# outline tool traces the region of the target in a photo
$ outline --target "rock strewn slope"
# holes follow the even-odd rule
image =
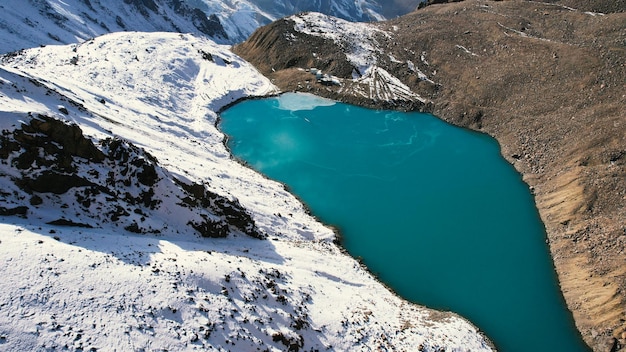
[[[626,345],[626,114],[623,108],[626,103],[626,18],[623,3],[609,1],[548,3],[525,1],[465,1],[430,6],[392,21],[369,25],[376,48],[370,50],[358,40],[332,32],[342,26],[322,26],[314,15],[302,15],[278,21],[257,31],[247,42],[235,47],[234,51],[254,64],[284,90],[308,91],[327,97],[372,107],[426,110],[456,125],[483,131],[497,138],[501,145],[503,155],[521,172],[535,194],[537,206],[546,227],[551,250],[564,296],[586,341],[596,350],[618,350]],[[374,92],[354,89],[363,75],[357,61],[349,55],[355,52],[371,66],[380,68],[399,80],[423,99],[381,100]],[[312,67],[338,77],[341,85],[323,85],[305,69]],[[589,11],[603,9],[617,12],[604,14]]]

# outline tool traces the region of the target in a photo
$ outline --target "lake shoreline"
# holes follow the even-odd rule
[[[270,177],[264,173],[253,168],[249,163],[235,155],[228,144],[231,137],[220,128],[220,124],[222,120],[221,115],[224,111],[240,103],[251,100],[261,100],[273,97],[278,97],[287,93],[297,93],[295,92],[280,92],[262,96],[253,96],[240,98],[221,109],[216,113],[217,117],[214,125],[224,136],[222,141],[232,160],[247,168],[251,169],[266,179],[281,184],[283,188],[299,201],[307,214],[331,230],[334,234],[333,244],[345,255],[352,257],[348,250],[344,247],[343,236],[341,228],[335,225],[326,223],[315,214],[305,200],[293,192],[289,186],[285,183]],[[446,319],[451,316],[462,320],[475,327],[477,332],[484,340],[491,349],[498,351],[497,345],[474,323],[465,317],[450,310],[443,310],[430,308],[418,302],[414,302],[406,299],[399,294],[386,282],[380,278],[378,274],[370,270],[360,257],[353,257],[356,262],[363,270],[367,272],[380,284],[395,296],[419,307],[425,308],[439,315],[438,320]],[[433,318],[431,313],[431,320]]]
[[[524,251],[533,256],[538,255],[539,257],[545,256],[545,258],[538,259],[538,263],[542,263],[540,266],[540,270],[531,270],[534,273],[541,273],[541,279],[537,281],[537,290],[533,289],[533,292],[536,291],[536,294],[545,295],[546,297],[529,304],[525,298],[520,297],[522,301],[520,301],[521,306],[535,307],[542,306],[547,307],[560,307],[558,308],[568,312],[564,314],[565,318],[561,321],[566,322],[567,320],[571,326],[567,328],[561,323],[560,317],[562,313],[558,313],[556,311],[550,314],[555,317],[558,316],[559,318],[547,325],[551,327],[545,330],[554,330],[555,334],[550,340],[561,341],[561,343],[566,345],[576,340],[576,337],[569,337],[573,335],[563,335],[564,331],[570,331],[574,332],[574,336],[577,336],[578,340],[581,341],[580,335],[574,327],[571,312],[567,311],[563,297],[557,287],[557,279],[552,260],[546,261],[549,257],[549,252],[546,246],[544,226],[538,221],[539,218],[535,207],[529,204],[527,210],[521,210],[527,207],[521,204],[526,204],[526,200],[532,201],[531,195],[526,184],[522,182],[520,174],[502,159],[499,144],[492,138],[483,133],[477,133],[471,130],[456,127],[444,122],[432,115],[426,119],[426,116],[424,116],[424,119],[416,119],[408,118],[407,114],[406,126],[405,123],[398,125],[398,122],[393,122],[392,121],[398,121],[397,119],[401,117],[394,118],[394,117],[389,117],[389,120],[387,120],[388,113],[395,117],[398,114],[392,110],[386,110],[387,112],[383,112],[381,116],[379,112],[374,111],[374,115],[369,118],[362,120],[365,125],[367,122],[366,121],[378,121],[377,123],[379,127],[372,127],[374,131],[383,128],[386,130],[392,126],[405,126],[405,128],[398,130],[396,127],[390,131],[405,131],[405,132],[401,132],[401,136],[399,135],[395,138],[399,137],[400,139],[386,139],[396,134],[389,134],[389,137],[385,137],[381,139],[379,137],[369,136],[366,140],[379,141],[373,145],[379,145],[381,142],[383,145],[386,145],[385,143],[391,143],[396,146],[396,142],[401,142],[400,144],[397,144],[400,147],[394,147],[393,151],[397,148],[402,148],[401,150],[403,150],[411,155],[414,153],[411,150],[417,151],[423,148],[432,148],[431,144],[434,145],[441,145],[442,142],[433,142],[447,140],[452,137],[444,137],[444,136],[455,136],[464,141],[457,145],[457,142],[452,143],[451,145],[456,145],[453,149],[449,149],[446,147],[440,150],[445,153],[444,150],[457,150],[454,154],[458,153],[458,148],[465,148],[479,141],[486,141],[480,143],[485,146],[480,148],[486,148],[486,146],[489,145],[489,153],[485,154],[485,157],[478,157],[481,160],[479,164],[482,165],[480,168],[482,170],[482,167],[486,167],[487,164],[482,164],[482,160],[491,160],[494,157],[499,160],[497,161],[495,159],[494,170],[509,170],[504,173],[508,176],[503,179],[509,180],[511,175],[515,181],[512,180],[506,182],[513,182],[515,186],[511,185],[504,188],[512,190],[515,189],[514,193],[517,194],[520,192],[526,195],[522,197],[525,199],[525,201],[521,203],[517,201],[510,204],[520,204],[512,207],[517,210],[514,213],[517,214],[523,219],[527,219],[529,223],[537,222],[537,226],[533,225],[527,228],[528,234],[533,236],[512,236],[517,239],[512,242],[522,246],[522,248],[532,243],[532,246]],[[354,208],[354,211],[357,211],[357,214],[369,214],[368,212],[370,210],[360,209],[361,208],[355,204],[350,206],[351,203],[348,199],[352,199],[352,195],[342,201],[343,197],[336,197],[330,194],[336,194],[338,189],[345,189],[345,192],[350,192],[349,190],[351,187],[349,186],[346,188],[342,186],[338,188],[336,186],[333,186],[335,181],[331,181],[331,175],[326,173],[331,172],[333,175],[335,172],[339,172],[339,175],[351,174],[352,172],[356,172],[355,175],[360,175],[358,170],[362,169],[358,167],[351,167],[344,169],[335,162],[330,160],[323,163],[325,166],[318,170],[335,170],[335,171],[323,171],[323,174],[316,176],[317,172],[306,167],[302,170],[309,177],[305,177],[306,180],[313,177],[314,179],[323,179],[326,180],[324,183],[326,185],[323,187],[328,189],[330,193],[327,194],[321,190],[313,192],[317,194],[324,194],[323,196],[314,196],[318,198],[318,200],[313,200],[307,195],[304,199],[297,194],[301,192],[305,192],[301,195],[310,194],[306,190],[307,188],[302,188],[299,177],[296,177],[293,181],[298,182],[293,184],[297,193],[290,186],[284,186],[291,193],[294,194],[305,206],[310,214],[324,224],[331,224],[335,222],[343,224],[342,226],[346,226],[346,233],[347,239],[352,242],[352,245],[340,239],[340,236],[344,235],[343,230],[335,225],[333,228],[335,234],[337,236],[335,242],[341,249],[345,253],[357,259],[363,268],[370,272],[380,282],[397,296],[422,306],[426,306],[430,308],[447,310],[464,315],[466,320],[473,322],[474,326],[481,326],[475,323],[485,324],[485,327],[487,327],[486,333],[489,335],[490,330],[494,336],[491,337],[502,340],[503,346],[514,346],[519,344],[511,341],[515,341],[515,334],[507,336],[506,333],[502,334],[502,329],[494,330],[494,322],[501,320],[503,317],[501,317],[497,314],[489,318],[484,313],[491,310],[477,309],[471,308],[469,310],[466,310],[469,307],[482,307],[484,304],[479,302],[474,302],[474,299],[469,300],[473,302],[470,305],[462,309],[462,303],[465,299],[451,299],[452,297],[448,297],[447,299],[433,301],[430,293],[425,296],[417,293],[421,291],[418,286],[411,290],[415,292],[408,295],[407,288],[404,284],[398,286],[398,282],[389,281],[390,269],[383,269],[380,262],[378,264],[371,255],[359,252],[362,250],[356,250],[354,240],[355,231],[358,233],[362,233],[368,238],[373,234],[372,232],[364,229],[356,230],[353,225],[350,225],[353,221],[362,222],[357,219],[352,221],[347,220],[345,213],[344,216],[332,215],[337,212],[333,210],[329,214],[328,208],[335,209],[335,206],[323,206],[321,209],[319,205],[330,202],[332,204],[343,204],[346,200],[348,203],[346,205],[350,209]],[[302,150],[307,150],[307,146],[312,144],[318,146],[315,148],[317,151],[320,148],[322,155],[328,146],[324,147],[326,138],[310,140],[309,137],[299,134],[306,131],[319,131],[319,128],[322,128],[327,131],[329,121],[327,119],[323,123],[324,119],[320,120],[320,117],[316,117],[314,112],[311,113],[314,115],[300,114],[292,111],[280,119],[281,114],[276,110],[271,116],[276,116],[278,120],[275,121],[271,117],[261,118],[263,116],[261,107],[266,106],[253,101],[249,103],[255,103],[246,105],[251,108],[245,109],[242,107],[235,107],[231,113],[229,110],[229,116],[220,120],[224,121],[228,121],[228,125],[218,125],[219,128],[227,136],[232,133],[235,141],[238,141],[237,144],[239,147],[231,146],[228,137],[225,138],[226,147],[230,152],[234,159],[246,166],[246,167],[251,167],[254,165],[258,165],[254,169],[264,175],[267,178],[277,180],[285,185],[281,177],[274,172],[269,170],[274,168],[273,166],[270,166],[270,169],[267,170],[271,173],[268,174],[264,172],[264,167],[260,165],[276,165],[275,163],[283,164],[275,159],[276,157],[280,158],[285,152],[275,155],[276,152],[270,152],[267,154],[272,159],[254,158],[252,155],[263,155],[264,152],[258,153],[252,151],[263,150],[267,152],[274,149],[271,149],[271,145],[273,145],[280,149],[279,150],[284,150],[279,146],[283,144],[276,144],[274,137],[271,137],[275,132],[277,136],[283,136],[288,139],[284,139],[284,142],[295,138],[303,143],[298,143],[287,149],[296,152],[293,156],[289,156],[291,153],[284,154],[286,160],[293,160],[292,158],[300,158],[300,156],[305,164],[318,165],[319,162],[326,159],[318,159],[313,156],[314,154],[308,154],[308,152],[304,154],[300,154]],[[400,218],[398,216],[394,216],[383,211],[379,213],[377,210],[376,215],[383,217],[384,229],[388,229],[397,234],[408,233],[413,233],[413,230],[410,229],[417,229],[419,226],[416,227],[417,224],[408,227],[406,227],[408,223],[403,226],[394,224],[404,223],[402,220],[398,222],[401,219],[409,219],[409,213],[402,211],[400,213]],[[425,276],[423,274],[416,274],[422,270],[417,270],[415,273],[409,275],[412,279],[406,282],[421,282],[434,284],[433,289],[441,285],[447,286],[448,284],[443,284],[445,282],[452,283],[455,287],[462,282],[466,282],[459,287],[465,287],[466,290],[475,291],[472,289],[472,284],[466,286],[468,284],[466,280],[461,280],[457,284],[455,280],[442,280],[440,284],[439,281],[432,281],[433,276],[431,274],[426,274]],[[410,246],[411,248],[431,248],[432,250],[427,251],[436,257],[432,258],[430,255],[423,258],[427,262],[437,261],[442,254],[444,257],[452,248],[443,248],[437,244],[427,244],[428,242],[418,244],[419,242],[423,242],[423,239]],[[525,291],[522,287],[530,287],[534,285],[527,282],[529,278],[527,270],[528,268],[536,266],[534,264],[529,267],[525,265],[513,264],[512,269],[509,271],[513,276],[518,278],[514,280],[520,283],[520,290],[514,290],[515,291]],[[489,270],[479,275],[480,278],[476,277],[471,282],[483,282],[483,280],[494,284],[500,282],[499,270]],[[494,232],[491,230],[486,232],[492,234],[486,236],[477,236],[482,239],[474,238],[479,241],[477,243],[481,243],[479,246],[482,248],[492,248],[485,242],[492,242],[489,238],[496,234],[503,234],[508,232],[504,228],[500,228],[502,225],[497,225],[498,231]],[[467,225],[471,226],[467,228],[452,230],[443,230],[448,236],[452,236],[455,233],[462,234],[465,230],[478,234],[482,232],[476,228],[477,225],[471,221]],[[506,293],[506,289],[489,290],[489,293],[479,290],[481,298],[496,295],[497,297],[509,297],[510,294]],[[501,253],[505,249],[501,248],[503,243],[505,247],[508,246],[509,241],[502,242],[503,241],[496,238],[501,238],[499,235],[495,235],[493,244],[496,246],[489,251],[495,251],[495,253]],[[492,189],[495,185],[492,181],[485,185],[480,179],[476,179],[474,182],[469,182],[480,189],[487,187],[486,190]],[[386,188],[383,184],[376,183],[369,186],[359,186],[359,187],[374,188],[385,192],[392,192],[388,194],[395,194],[395,191]],[[506,316],[512,315],[512,319],[505,319],[509,325],[510,323],[524,316],[527,316],[528,313],[516,314],[516,310],[512,310]],[[362,147],[357,147],[355,150],[359,150],[359,153],[364,153],[369,156],[368,159],[373,157],[376,160],[387,160],[387,157],[374,157],[375,152],[372,150],[368,153],[361,149]],[[342,133],[338,132],[344,130],[337,125],[337,130],[331,134],[329,141],[336,141],[343,138],[335,133]],[[420,159],[409,158],[414,161],[410,163],[410,165],[415,165],[410,168],[420,168],[427,164],[418,161]],[[519,329],[504,329],[509,331],[520,330],[529,333],[535,329],[525,325],[519,326]],[[288,133],[287,126],[293,126],[302,132],[297,132],[294,130],[295,134],[288,137],[284,134]],[[383,175],[388,173],[389,171],[382,173],[379,171],[372,174],[375,179],[387,179],[387,177]],[[429,179],[440,172],[418,173],[429,176],[421,176],[427,178],[421,182],[417,181],[420,184],[427,182],[426,179]],[[395,263],[391,267],[395,268],[392,272],[402,272],[408,263],[401,264],[399,268]],[[469,257],[465,263],[475,262],[472,258],[476,258],[474,251],[465,251]],[[245,131],[249,129],[242,126],[255,126],[255,127],[248,127],[254,129],[249,131],[256,131],[254,134],[249,134],[253,132],[244,132],[248,134],[241,134],[234,131],[239,131],[243,127]],[[431,140],[431,128],[434,128],[434,126],[442,126],[433,131],[440,131],[440,132],[433,132],[439,137],[434,140]],[[386,203],[394,201],[392,199],[397,199],[395,197],[389,198],[388,196],[384,196],[375,202],[383,201]],[[423,229],[429,233],[439,233],[442,230],[436,230],[427,226]],[[416,220],[418,224],[427,225],[430,221],[418,220],[420,217],[416,218],[409,223],[412,223]],[[357,146],[363,146],[364,140],[359,137],[354,141]],[[452,175],[457,173],[454,171],[457,167],[448,170],[448,167],[445,167],[445,169],[448,170],[445,174]],[[496,192],[493,190],[487,192],[487,199],[493,199],[488,194],[502,194],[500,191]],[[426,209],[418,210],[418,213],[415,213],[415,210],[410,211],[412,214],[427,214]],[[466,204],[469,199],[464,197],[460,198],[458,204]],[[503,212],[502,215],[507,219],[514,214],[508,211]],[[417,204],[422,204],[423,202],[416,202],[410,201],[411,204],[408,208],[413,209]],[[344,149],[340,145],[335,146],[338,148],[336,151],[338,155],[344,155],[340,151]],[[424,160],[447,160],[447,158],[442,159],[435,156],[435,159],[429,156]],[[382,170],[381,165],[375,163],[372,170]],[[411,141],[415,141],[408,144],[406,148],[404,142],[410,134],[411,138],[409,138]],[[444,271],[441,275],[442,277],[448,277],[452,272]],[[360,160],[360,158],[356,155],[354,157],[347,157],[347,160]],[[357,113],[361,118],[365,118],[365,109],[359,113]],[[422,187],[418,187],[414,189],[418,190],[418,195],[423,193]],[[493,256],[486,253],[484,255],[479,255],[480,257],[491,258]],[[530,281],[535,282],[538,277],[536,274],[529,275],[534,278]],[[311,123],[318,128],[311,130],[308,126]],[[328,112],[327,114],[336,114],[343,111],[341,107],[339,110],[333,113]],[[541,341],[546,341],[542,344],[549,345],[544,337],[541,337]],[[272,144],[258,144],[261,141],[267,141]],[[289,171],[287,174],[294,175],[293,170],[289,167]],[[462,277],[474,277],[474,275],[468,273]],[[499,299],[490,299],[490,302],[501,302]],[[571,350],[580,349],[580,347],[570,346]],[[270,99],[268,102],[271,101],[275,103],[271,103],[273,107],[275,104],[276,99]],[[456,162],[452,162],[452,164],[444,161],[446,165],[456,165]],[[500,166],[497,167],[495,165],[506,165],[504,169],[499,169]],[[482,267],[483,260],[479,260],[477,263]],[[484,209],[491,209],[487,204],[493,204],[493,203],[484,203],[487,208]],[[356,133],[355,136],[365,136],[365,134]],[[533,309],[524,309],[525,312],[532,312]],[[349,126],[354,126],[356,122],[348,123]],[[256,136],[268,136],[267,138],[257,138]],[[431,153],[420,153],[420,155],[431,155]],[[516,260],[513,261],[506,260],[507,263],[515,263]],[[536,333],[538,338],[542,334],[538,331]],[[362,200],[356,204],[364,204],[364,200]],[[496,303],[494,307],[499,307],[501,303]],[[515,228],[526,228],[523,226],[515,226]],[[516,287],[515,285],[506,285],[506,287]],[[415,199],[416,194],[410,197],[410,199]],[[365,261],[360,260],[360,255],[363,255],[363,258]],[[441,169],[433,165],[434,170]],[[401,172],[399,168],[395,174],[396,175]],[[310,184],[310,181],[304,181],[304,184]],[[389,243],[398,243],[396,239]],[[476,319],[480,316],[479,321],[475,322],[473,320]],[[301,119],[306,116],[310,118],[310,121],[308,119]],[[409,174],[416,175],[413,169],[413,172],[409,172]],[[467,136],[467,142],[465,142],[465,137],[461,138],[462,136]],[[291,163],[288,161],[284,165],[290,165]],[[461,163],[464,165],[469,162],[465,161]],[[506,181],[496,181],[499,184]],[[441,211],[437,211],[436,214],[442,214]],[[242,151],[247,150],[244,154],[240,154]],[[450,200],[444,201],[447,204],[449,204]],[[473,161],[473,157],[466,158]],[[537,219],[530,222],[530,218]],[[454,289],[450,290],[445,290],[448,292],[454,291]],[[500,330],[500,332],[496,334],[494,331]],[[449,199],[448,197],[444,197],[442,200]],[[536,238],[536,235],[540,235],[541,238]],[[406,256],[407,253],[401,254],[401,256]],[[549,282],[549,284],[546,286],[543,283]],[[421,132],[409,132],[409,131],[421,131]],[[397,160],[393,157],[389,160]],[[390,161],[396,166],[396,162]],[[310,204],[308,202],[310,200],[314,202]],[[426,201],[424,204],[430,203],[430,201]],[[341,211],[338,212],[342,214],[346,212]],[[522,220],[514,220],[511,218],[513,222]],[[425,270],[429,272],[433,272],[433,270]],[[443,129],[445,125],[450,126]],[[450,128],[450,132],[443,132],[448,130]],[[240,146],[248,144],[243,148]],[[393,211],[394,214],[399,213],[396,211]],[[424,237],[425,240],[431,236]],[[394,248],[398,246],[389,245]],[[281,107],[284,104],[278,103]],[[341,145],[348,145],[342,142]],[[371,226],[365,225],[368,229]],[[422,196],[417,196],[417,198],[422,198]],[[451,211],[461,214],[454,210]],[[248,162],[241,159],[247,159]],[[414,238],[423,238],[420,236]],[[544,262],[547,266],[544,268]],[[552,296],[558,292],[558,295]],[[526,303],[521,303],[522,301],[526,301]],[[456,156],[452,159],[459,158]],[[370,199],[370,197],[366,196],[367,199]],[[381,229],[376,230],[378,233]],[[284,110],[283,108],[279,108],[280,110]],[[384,117],[381,121],[380,117]],[[269,120],[269,122],[261,122]],[[318,132],[314,132],[316,136]],[[255,142],[247,142],[254,140]],[[248,155],[248,157],[244,157],[244,155]],[[401,167],[401,169],[405,169],[405,167]],[[324,212],[323,208],[327,208]],[[451,260],[452,264],[455,260]],[[503,264],[506,266],[511,264]],[[500,309],[496,309],[496,311],[500,311]],[[431,216],[425,215],[428,218]],[[403,156],[401,159],[405,160]],[[422,207],[418,205],[419,209]],[[348,211],[350,214],[352,210]],[[432,292],[439,292],[436,290]],[[349,110],[352,111],[353,109],[351,108]],[[308,106],[307,103],[303,103]],[[439,133],[443,133],[441,136]],[[470,142],[472,140],[476,142]],[[443,145],[447,145],[445,142]],[[449,154],[451,157],[453,154]],[[368,172],[363,169],[364,172]],[[471,172],[467,176],[473,173]],[[493,173],[494,175],[499,173]],[[379,184],[382,188],[379,188]],[[521,211],[519,214],[517,211]],[[490,228],[494,228],[492,225]],[[499,257],[497,254],[495,257]],[[372,264],[373,267],[368,264]],[[439,274],[435,274],[437,277]],[[545,292],[545,293],[539,293],[539,292]],[[464,313],[462,310],[466,310]],[[552,292],[553,289],[556,291]],[[457,130],[453,133],[451,132]],[[433,208],[438,209],[438,207]],[[315,209],[315,212],[312,209]]]
[[[401,18],[374,25],[391,37],[378,55],[378,64],[426,99],[426,103],[407,107],[430,112],[449,123],[490,134],[499,142],[503,157],[516,168],[531,189],[548,236],[548,243],[563,295],[587,344],[597,351],[626,346],[626,325],[623,321],[626,311],[626,254],[623,250],[626,221],[625,194],[615,190],[626,189],[626,152],[623,139],[625,112],[620,108],[626,101],[621,88],[626,78],[623,50],[615,45],[626,22],[624,13],[597,15],[585,11],[534,2],[494,2],[468,0],[458,3],[432,5]],[[316,67],[347,81],[351,79],[343,71],[346,58],[340,54],[344,49],[332,40],[321,40],[313,35],[296,31],[288,18],[262,28],[247,41],[233,48],[235,52],[251,62],[283,91],[303,91],[345,102],[383,107],[391,103],[356,96],[345,88],[319,84],[306,71],[306,67]],[[411,60],[435,85],[415,79],[409,68],[389,59],[387,51],[399,62]],[[288,41],[283,38],[285,31],[293,33],[298,40]],[[311,57],[310,46],[315,44],[317,56]],[[405,105],[396,104],[398,109],[405,110]]]

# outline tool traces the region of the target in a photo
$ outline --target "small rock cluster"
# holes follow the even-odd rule
[[[325,74],[320,70],[316,68],[311,68],[307,70],[307,71],[314,75],[315,75],[317,82],[323,85],[332,85],[341,86],[341,83],[338,77],[327,74]]]

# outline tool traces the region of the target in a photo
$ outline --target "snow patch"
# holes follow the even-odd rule
[[[397,78],[382,68],[377,66],[371,66],[359,80],[357,81],[366,85],[369,89],[368,96],[378,100],[386,101],[403,100],[418,100],[424,103],[426,100],[414,92]]]
[[[223,43],[232,44],[244,41],[258,28],[280,18],[307,10],[321,11],[336,16],[355,21],[379,21],[384,20],[379,0],[348,0],[334,1],[329,5],[324,2],[285,2],[281,4],[276,2],[255,0],[236,0],[232,1],[212,0],[185,0],[181,1],[153,0],[149,2],[123,0],[52,0],[40,1],[2,0],[0,7],[0,53],[4,53],[43,45],[66,44],[83,42],[90,38],[114,32],[139,30],[144,31],[166,31],[207,35],[201,31],[211,34],[211,28],[197,27],[198,21],[193,15],[196,8],[204,12],[213,21],[217,18],[228,38],[224,37],[217,23],[213,23],[216,27],[213,39]],[[157,11],[151,9],[152,5],[156,5]]]
[[[307,93],[286,93],[281,95],[278,99],[279,109],[286,110],[294,111],[311,110],[321,106],[331,106],[336,104],[336,102],[332,100],[320,97]]]
[[[295,30],[299,32],[332,40],[341,47],[350,61],[358,70],[363,75],[369,67],[376,64],[376,53],[382,53],[380,45],[377,38],[389,38],[390,34],[368,23],[359,23],[351,22],[318,13],[311,12],[297,15],[289,18],[295,22]]]
[[[407,61],[407,65],[410,71],[411,71],[417,74],[419,79],[423,81],[427,81],[431,83],[431,84],[435,84],[435,82],[429,79],[427,75],[425,75],[422,71],[418,69],[412,61],[408,60]]]

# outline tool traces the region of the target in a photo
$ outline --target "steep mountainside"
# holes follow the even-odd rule
[[[536,203],[548,233],[548,240],[565,298],[586,341],[598,351],[618,350],[626,345],[626,151],[626,90],[626,8],[623,1],[505,1],[471,0],[441,4],[434,4],[392,21],[367,24],[354,24],[317,14],[303,14],[280,20],[255,32],[248,41],[234,47],[234,51],[251,62],[283,90],[305,91],[340,100],[378,108],[415,109],[430,111],[449,122],[488,133],[499,140],[504,157],[519,170],[535,194]],[[612,13],[592,12],[604,9]]]
[[[0,3],[0,35],[3,39],[0,43],[0,53],[4,53],[43,45],[76,43],[107,33],[123,31],[164,31],[190,33],[208,36],[219,42],[226,42],[229,38],[216,15],[206,14],[197,8],[189,6],[184,0],[115,0],[111,1],[91,0],[68,0],[64,1],[52,0],[35,1],[7,0]]]
[[[408,303],[393,294],[334,243],[334,232],[317,221],[284,187],[232,160],[215,125],[218,111],[241,98],[277,93],[276,87],[249,64],[215,42],[189,34],[132,32],[110,34],[78,44],[30,49],[0,57],[0,272],[0,349],[10,351],[57,350],[273,350],[414,350],[491,351],[490,342],[468,322],[454,314],[437,312]]]
[[[224,26],[231,39],[231,43],[236,43],[245,40],[257,28],[283,17],[305,11],[313,11],[323,13],[352,21],[377,21],[409,13],[417,7],[421,0],[308,0],[284,0],[280,1],[258,0],[241,0],[233,1],[211,0],[191,0],[187,1],[207,13],[216,14]]]
[[[3,0],[0,4],[0,54],[43,45],[76,43],[107,33],[123,31],[162,31],[188,33],[208,36],[220,43],[235,43],[243,41],[257,28],[279,18],[303,11],[316,11],[354,21],[376,21],[405,14],[416,8],[420,0],[394,0],[394,6],[390,6],[386,1],[375,0],[309,1],[285,0],[280,2],[261,0],[241,0],[233,1],[211,0],[46,0],[37,1]]]

